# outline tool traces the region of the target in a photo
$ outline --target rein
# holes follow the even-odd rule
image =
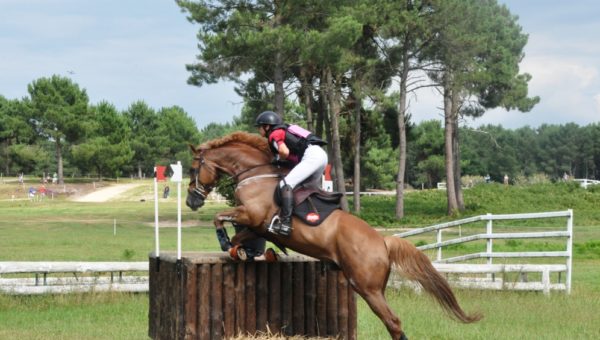
[[[193,158],[201,163],[197,168],[193,168],[194,174],[195,183],[195,187],[192,193],[204,199],[209,195],[208,194],[214,187],[210,185],[204,185],[199,181],[200,171],[202,167],[206,163],[201,152],[200,155]],[[235,190],[237,190],[251,181],[264,178],[275,178],[281,176],[278,174],[263,174],[246,178],[237,183]],[[236,183],[239,179],[239,176],[258,168],[271,165],[271,163],[264,163],[251,167],[231,176],[231,177]],[[207,168],[206,170],[212,173],[214,173],[213,169]]]
[[[262,175],[258,175],[250,177],[247,178],[239,182],[236,186],[235,191],[236,191],[249,182],[260,179],[267,178],[277,178],[281,176],[278,174],[264,174]]]
[[[232,179],[237,182],[237,181],[241,175],[250,171],[256,169],[260,167],[267,166],[271,165],[271,163],[263,163],[265,164],[260,164],[253,167],[251,167],[240,172],[236,174],[231,176]],[[240,183],[244,181],[245,181],[245,179],[240,182]],[[252,178],[251,176],[250,178]]]

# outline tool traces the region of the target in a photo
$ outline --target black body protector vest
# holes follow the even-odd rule
[[[327,144],[326,142],[303,128],[296,125],[282,124],[280,125],[276,125],[271,128],[267,136],[268,140],[273,131],[280,129],[285,129],[285,138],[284,142],[292,154],[297,155],[299,160],[301,160],[307,147],[310,145],[317,145],[322,146]],[[273,154],[278,154],[278,151],[274,143],[269,142],[269,145]]]

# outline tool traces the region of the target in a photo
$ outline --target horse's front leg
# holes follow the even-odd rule
[[[214,218],[214,223],[216,230],[217,237],[222,250],[227,251],[233,246],[224,226],[224,222],[229,222],[233,224],[246,225],[250,225],[251,222],[249,218],[246,210],[244,206],[238,206],[238,207],[221,212],[217,213]],[[234,236],[234,241],[239,242]]]

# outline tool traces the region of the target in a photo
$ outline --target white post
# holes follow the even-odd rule
[[[442,258],[442,247],[439,245],[442,241],[442,229],[438,229],[437,232],[437,241],[438,245],[437,252],[437,259],[439,262]]]
[[[490,236],[493,232],[493,228],[492,215],[491,213],[487,213],[487,217],[488,219],[486,227],[486,233]],[[493,239],[488,237],[487,242],[487,246],[486,251],[490,255],[493,251]],[[488,255],[487,262],[488,264],[492,264],[492,257]]]
[[[488,220],[486,226],[486,233],[487,235],[491,235],[493,233],[493,229],[492,214],[487,212],[487,216],[486,214]],[[492,239],[488,237],[487,242],[486,250],[487,254],[491,254],[493,251],[493,241]],[[489,273],[486,275],[489,280],[495,281],[495,274],[493,273]],[[492,257],[488,255],[487,260],[487,264],[490,265],[492,264]]]
[[[177,260],[181,260],[181,193],[182,171],[182,166],[180,161],[177,161],[177,164],[172,164],[170,165],[173,171],[172,179],[170,180],[177,183]]]
[[[181,260],[181,229],[182,225],[181,220],[181,182],[178,182],[177,185],[178,198],[177,199],[177,260]],[[180,162],[177,163],[180,164]]]
[[[542,283],[543,291],[544,295],[549,295],[550,291],[550,273],[548,269],[546,269],[542,271]]]
[[[566,291],[569,295],[571,292],[571,286],[572,264],[572,251],[573,245],[572,247],[573,239],[573,210],[568,208],[569,216],[567,222],[567,230],[569,235],[567,242],[567,248],[566,250],[568,254],[567,260],[566,285]]]
[[[158,188],[156,174],[157,170],[155,166],[154,170],[155,174],[154,179],[154,197],[155,219],[155,255],[157,258],[160,256],[159,243],[159,222],[158,211]]]

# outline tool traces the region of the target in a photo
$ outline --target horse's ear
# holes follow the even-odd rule
[[[194,155],[196,153],[196,149],[194,145],[190,144],[188,144],[190,149]]]

